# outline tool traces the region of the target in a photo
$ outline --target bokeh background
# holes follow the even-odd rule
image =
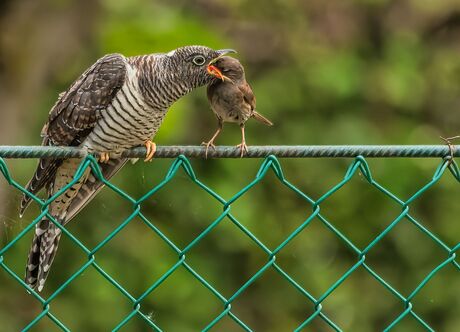
[[[235,48],[258,99],[258,110],[276,123],[271,129],[254,122],[247,125],[248,144],[441,144],[439,136],[460,135],[460,3],[456,0],[308,0],[275,1],[235,0],[156,1],[138,0],[1,0],[0,9],[0,145],[39,145],[39,132],[58,94],[100,56],[113,51],[131,55],[168,51],[182,45],[201,44],[216,48]],[[178,260],[176,255],[136,218],[96,256],[100,266],[137,297]],[[277,262],[315,297],[320,297],[358,258],[316,219],[277,256]],[[226,220],[188,254],[187,261],[228,298],[268,260],[262,251]],[[447,255],[412,225],[403,221],[366,255],[370,265],[403,295],[408,295]],[[222,207],[180,172],[171,183],[148,200],[143,209],[152,222],[179,246],[184,247],[220,214]],[[311,213],[311,206],[281,185],[271,173],[265,179],[231,207],[234,215],[272,250]],[[130,310],[130,303],[93,269],[89,269],[52,302],[52,312],[74,331],[104,331],[113,329]],[[323,302],[323,310],[345,331],[378,331],[389,325],[403,310],[405,306],[360,268]],[[165,331],[200,331],[222,311],[222,304],[182,268],[142,302],[143,309]],[[231,310],[255,331],[288,331],[296,327],[314,311],[313,306],[271,269],[235,301]],[[360,248],[364,247],[400,213],[400,208],[358,176],[322,205],[322,213]],[[212,136],[216,124],[202,87],[173,105],[155,141],[162,145],[174,144],[195,145]],[[451,265],[440,271],[413,300],[414,310],[438,331],[460,331],[460,273]],[[411,214],[452,247],[459,241],[459,185],[447,172],[441,181],[413,204]],[[67,228],[89,247],[94,247],[130,213],[132,206],[106,188]],[[368,160],[375,179],[405,200],[430,180],[440,160],[434,159]],[[351,159],[299,160],[281,160],[286,177],[315,200],[343,178]],[[228,200],[254,178],[262,160],[191,160],[198,178]],[[41,307],[19,284],[0,269],[0,319],[2,331],[19,331],[41,312]],[[114,184],[138,198],[163,179],[172,160],[158,160],[126,166],[114,179]],[[7,244],[40,212],[37,206],[32,206],[22,220],[17,215],[20,194],[0,179],[0,246]],[[85,256],[68,238],[63,239],[43,296],[49,295],[87,260]],[[5,254],[5,262],[22,277],[31,233]],[[24,185],[34,171],[36,160],[7,160],[14,178]],[[239,127],[227,125],[217,144],[232,145],[240,142]],[[419,332],[422,328],[409,316],[394,330]],[[214,331],[239,331],[239,327],[226,317]],[[125,327],[126,331],[147,331],[145,323],[136,318]],[[45,317],[33,331],[56,331],[56,327]],[[327,331],[332,330],[318,318],[306,331]]]

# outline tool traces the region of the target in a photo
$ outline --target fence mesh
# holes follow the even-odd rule
[[[187,157],[181,155],[174,159],[164,179],[139,199],[135,199],[110,182],[103,178],[96,160],[92,155],[84,157],[73,181],[49,199],[43,200],[26,191],[24,187],[13,179],[4,159],[0,158],[0,171],[9,185],[32,197],[41,207],[41,213],[16,236],[0,249],[0,263],[1,269],[28,291],[42,306],[42,311],[23,330],[28,331],[46,316],[63,331],[71,331],[51,310],[53,302],[75,279],[91,266],[132,303],[132,310],[113,328],[113,332],[121,329],[134,317],[140,317],[152,330],[163,331],[142,309],[142,301],[153,292],[182,266],[222,303],[222,311],[210,321],[203,331],[209,331],[225,317],[229,317],[245,331],[252,331],[251,327],[232,311],[232,305],[243,292],[271,269],[277,273],[314,307],[313,314],[307,314],[294,331],[304,330],[316,319],[321,319],[335,331],[342,331],[341,327],[323,310],[323,302],[329,297],[333,296],[336,289],[359,268],[363,269],[386,289],[387,293],[400,301],[402,310],[384,330],[388,331],[396,327],[406,316],[412,316],[423,330],[435,331],[430,325],[418,312],[412,301],[424,287],[437,273],[448,265],[454,265],[455,271],[460,272],[460,265],[456,259],[456,252],[460,247],[460,242],[451,248],[435,234],[423,226],[410,212],[411,204],[437,183],[446,171],[450,171],[456,180],[460,182],[460,171],[455,163],[445,158],[438,166],[431,180],[406,200],[401,199],[374,179],[364,156],[357,156],[351,163],[342,180],[334,186],[321,197],[315,200],[286,179],[279,161],[273,154],[264,159],[254,179],[227,201],[198,179]],[[76,244],[87,257],[88,261],[56,290],[46,298],[28,287],[23,280],[23,276],[16,274],[5,260],[5,253],[29,232],[33,232],[35,225],[46,215],[69,238]],[[111,190],[132,204],[132,213],[104,239],[93,248],[87,247],[69,231],[58,223],[49,213],[49,204],[82,177],[86,168],[91,168],[92,172]],[[96,258],[99,251],[136,217],[140,218],[153,232],[177,254],[177,262],[138,297],[134,296],[99,265]],[[221,223],[231,223],[266,254],[267,262],[245,282],[229,297],[225,297],[218,289],[187,262],[187,254],[214,229]],[[164,187],[175,177],[179,169],[183,169],[193,183],[222,205],[222,213],[185,247],[179,247],[142,213],[142,204],[159,190]],[[265,177],[269,171],[273,171],[280,183],[311,205],[308,218],[275,248],[270,248],[238,220],[232,213],[232,205]],[[344,273],[320,296],[316,297],[277,263],[276,258],[286,245],[302,232],[308,232],[308,226],[314,222],[322,223],[329,232],[335,236],[355,254],[356,263]],[[335,227],[321,212],[321,205],[350,181],[356,173],[360,173],[370,185],[374,187],[402,208],[400,214],[393,220],[362,249]],[[414,285],[409,295],[404,296],[366,262],[366,255],[393,229],[400,223],[411,223],[428,239],[445,252],[445,256],[439,258],[438,265],[426,274],[421,282]]]

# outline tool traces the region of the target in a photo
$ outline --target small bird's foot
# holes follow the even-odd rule
[[[146,148],[147,152],[146,153],[146,157],[144,160],[145,162],[152,161],[154,155],[156,151],[156,144],[153,142],[149,140],[144,143],[144,144]]]
[[[455,148],[451,141],[455,139],[456,139],[460,138],[460,136],[456,136],[445,138],[441,136],[439,137],[443,140],[444,140],[447,145],[449,149],[450,154],[449,155],[450,159],[449,160],[450,164],[453,160],[454,156]]]
[[[107,152],[101,152],[99,155],[99,162],[102,163],[108,163],[108,162],[110,158],[110,154]]]
[[[241,153],[240,157],[242,158],[246,152],[247,154],[248,152],[248,147],[245,142],[246,141],[242,141],[242,143],[237,145],[236,147],[240,149]]]
[[[213,144],[213,140],[211,140],[207,142],[202,142],[201,145],[206,147],[205,153],[205,157],[207,160],[208,152],[208,151],[210,147],[214,150],[216,149],[216,147],[214,143]]]

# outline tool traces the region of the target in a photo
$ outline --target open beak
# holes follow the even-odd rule
[[[220,70],[215,66],[211,64],[210,63],[207,67],[207,72],[211,75],[220,79],[223,81],[225,81],[226,76],[224,76]]]
[[[223,81],[227,80],[228,81],[232,82],[232,80],[228,77],[222,74],[221,70],[215,66],[214,65],[215,62],[221,57],[230,53],[237,53],[235,50],[231,49],[220,49],[222,50],[218,50],[215,52],[219,54],[218,55],[217,57],[211,60],[207,67],[207,72],[211,75],[220,79]]]
[[[207,67],[207,71],[209,74],[222,80],[223,82],[228,81],[232,83],[233,83],[233,80],[223,74],[219,68],[211,64],[210,63]]]

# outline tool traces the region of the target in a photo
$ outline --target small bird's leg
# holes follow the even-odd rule
[[[146,162],[151,161],[156,151],[156,144],[153,142],[149,140],[145,142],[144,143],[144,144],[146,148],[147,152],[146,153],[146,158],[143,160]]]
[[[241,157],[243,157],[245,152],[247,153],[248,152],[248,148],[245,141],[245,128],[244,123],[240,125],[242,136],[242,140],[241,144],[240,144],[235,147],[240,148],[241,152]]]
[[[456,139],[460,138],[460,134],[459,136],[456,136],[445,138],[441,136],[440,137],[441,139],[445,141],[445,142],[448,146],[450,154],[450,162],[452,162],[453,161],[455,149],[454,146],[451,141],[455,139]]]
[[[99,162],[102,163],[107,163],[109,161],[110,157],[110,156],[109,152],[101,152],[99,155]]]
[[[202,145],[206,146],[205,158],[207,159],[208,151],[209,147],[215,148],[214,142],[218,135],[219,135],[223,128],[223,123],[219,118],[218,120],[218,128],[215,133],[212,137],[208,142],[202,142],[201,146]]]

